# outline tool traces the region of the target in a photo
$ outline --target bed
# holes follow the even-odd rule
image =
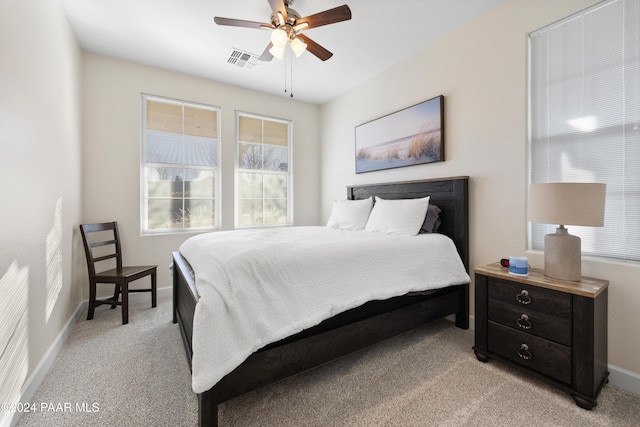
[[[200,426],[216,426],[218,404],[303,371],[320,365],[443,317],[454,315],[456,326],[467,330],[469,311],[469,283],[465,283],[437,289],[426,293],[412,293],[381,300],[373,300],[329,318],[314,326],[266,345],[253,353],[238,366],[225,375],[210,388],[198,393],[199,421]],[[451,178],[355,186],[347,186],[347,200],[363,200],[375,195],[384,199],[416,199],[430,196],[430,203],[439,207],[441,223],[438,232],[451,238],[467,273],[469,266],[468,222],[468,177]],[[180,252],[173,252],[173,322],[178,323],[189,362],[193,360],[194,315],[200,297],[196,288],[194,271]]]

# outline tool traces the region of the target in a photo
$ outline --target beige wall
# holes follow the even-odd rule
[[[234,189],[235,115],[236,110],[293,120],[294,221],[296,225],[312,225],[318,222],[320,213],[318,204],[320,139],[319,107],[287,98],[260,93],[211,81],[134,64],[87,53],[83,53],[83,161],[85,168],[83,179],[83,222],[95,222],[117,220],[123,236],[125,262],[131,264],[159,264],[159,287],[172,285],[168,267],[171,261],[171,255],[190,234],[140,236],[140,185],[141,93],[217,106],[221,108],[222,229],[232,229],[234,224]]]
[[[509,0],[483,16],[442,39],[430,47],[322,107],[322,177],[321,192],[322,222],[328,219],[332,200],[346,197],[344,185],[466,175],[470,175],[470,240],[472,268],[513,255],[528,255],[533,266],[541,268],[543,259],[540,253],[527,252],[526,231],[527,149],[527,34],[556,20],[596,3],[596,0],[538,0]],[[356,175],[354,171],[354,126],[441,94],[445,96],[446,162]],[[640,336],[634,328],[640,323],[640,312],[635,306],[640,299],[640,266],[583,260],[583,274],[610,280],[609,301],[609,364],[640,374]]]
[[[60,1],[21,0],[0,2],[0,186],[2,197],[0,212],[0,377],[0,402],[10,401],[6,393],[18,393],[72,315],[81,300],[76,242],[76,229],[81,217],[81,139],[80,87],[81,75],[80,50],[71,31]],[[0,425],[6,414],[0,411]]]

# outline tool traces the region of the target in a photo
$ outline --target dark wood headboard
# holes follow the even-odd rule
[[[442,210],[440,214],[441,224],[438,232],[451,238],[454,242],[467,271],[469,271],[469,245],[468,186],[469,176],[450,178],[422,180],[391,183],[373,184],[347,186],[347,198],[353,200],[365,199],[371,196],[378,196],[384,199],[406,199],[430,196],[430,203],[436,205]]]

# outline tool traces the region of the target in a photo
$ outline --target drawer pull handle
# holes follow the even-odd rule
[[[526,331],[532,327],[532,324],[529,318],[526,314],[522,314],[519,319],[516,320],[517,326]]]
[[[524,359],[525,360],[529,360],[532,358],[532,354],[529,350],[529,347],[525,344],[521,344],[520,348],[517,352],[520,358]]]
[[[530,304],[532,300],[530,296],[529,295],[528,291],[524,290],[521,290],[519,294],[516,297],[517,301],[524,305],[526,305]]]

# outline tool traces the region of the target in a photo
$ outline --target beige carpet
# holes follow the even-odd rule
[[[596,409],[589,411],[578,408],[568,394],[494,361],[485,364],[476,360],[471,349],[473,342],[473,332],[459,330],[446,320],[433,324],[335,362],[220,405],[220,425],[245,426],[629,426],[640,425],[640,397],[609,385],[602,390]],[[18,426],[193,426],[197,424],[197,400],[190,388],[190,373],[177,325],[171,324],[171,299],[169,294],[162,294],[157,308],[151,309],[148,301],[134,303],[130,310],[130,324],[121,326],[120,311],[99,307],[93,321],[80,320],[32,400],[39,408],[42,403],[49,403],[50,412],[25,413]]]

